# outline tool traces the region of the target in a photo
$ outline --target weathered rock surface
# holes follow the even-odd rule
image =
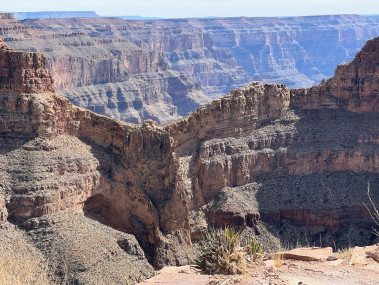
[[[143,21],[134,22],[117,19],[83,19],[73,22],[69,20],[29,20],[24,23],[40,28],[45,28],[60,32],[65,32],[81,30],[93,35],[120,38],[127,38],[140,47],[166,52],[173,69],[182,71],[189,77],[201,84],[203,91],[208,95],[212,97],[223,95],[233,88],[241,87],[253,80],[274,83],[283,83],[290,87],[306,87],[333,75],[333,71],[336,65],[351,60],[367,40],[379,34],[379,20],[374,17],[363,17],[356,15],[336,15],[334,16],[323,16],[284,18],[227,18],[205,19],[186,19]]]
[[[187,114],[210,100],[201,90],[199,85],[189,80],[183,73],[172,70],[166,56],[163,52],[141,48],[126,39],[120,38],[112,39],[106,36],[93,35],[82,30],[91,18],[75,19],[61,19],[61,21],[74,22],[83,28],[65,32],[57,32],[38,29],[5,16],[0,21],[0,34],[8,45],[15,49],[43,52],[46,57],[46,65],[51,71],[54,80],[54,84],[59,93],[78,105],[108,116],[128,122],[139,123],[146,119],[153,119],[160,122],[176,119]],[[100,25],[105,20],[100,19],[96,25]],[[113,19],[117,21],[125,22],[120,19]]]
[[[27,20],[24,23],[28,25],[32,25],[38,28],[42,28],[61,33],[68,33],[80,31],[92,37],[109,37],[119,39],[126,39],[131,41],[140,48],[157,51],[164,53],[169,61],[172,69],[179,71],[198,84],[207,95],[213,98],[228,93],[231,89],[241,87],[252,80],[237,63],[229,49],[216,47],[213,43],[212,37],[203,29],[190,24],[183,25],[180,20],[173,22],[137,22],[127,21],[117,18],[113,18],[91,19],[85,18],[73,21],[69,19],[59,19],[51,20],[47,19]]]
[[[153,277],[144,281],[140,284],[146,285],[150,284],[159,285],[167,285],[186,284],[190,285],[223,284],[254,284],[265,285],[276,284],[280,285],[295,284],[304,284],[335,285],[340,284],[344,285],[357,284],[373,285],[377,283],[377,277],[379,273],[379,268],[378,264],[366,255],[360,264],[349,264],[349,258],[340,259],[333,261],[325,261],[324,258],[320,261],[308,261],[289,259],[283,261],[277,260],[267,260],[264,262],[252,262],[247,264],[247,272],[241,276],[219,275],[221,274],[209,275],[203,274],[193,266],[170,267],[166,267],[161,270]],[[323,252],[323,258],[332,251],[321,248],[313,250],[300,248],[299,252],[308,251],[313,255],[315,251]],[[361,246],[358,250],[365,250]]]
[[[65,251],[69,256],[70,282],[92,283],[95,278],[106,278],[115,283],[123,282],[124,272],[149,276],[151,269],[141,252],[155,266],[187,264],[192,258],[191,238],[199,238],[209,225],[221,226],[230,225],[243,229],[271,244],[279,237],[284,245],[317,243],[342,247],[376,242],[371,230],[372,220],[362,202],[368,203],[367,185],[370,181],[373,202],[379,204],[379,117],[377,105],[378,60],[378,38],[368,42],[352,62],[337,69],[335,77],[310,89],[291,90],[281,84],[253,83],[214,101],[181,120],[160,127],[150,119],[139,125],[123,123],[72,105],[68,100],[53,93],[52,81],[41,55],[31,52],[15,52],[0,42],[0,71],[8,75],[0,92],[0,215],[1,227],[12,232],[21,231],[27,241],[42,254],[42,258],[52,258],[57,268],[65,264]],[[109,275],[101,276],[101,265]],[[135,266],[129,267],[133,260],[139,260]],[[94,242],[86,242],[92,235]]]
[[[40,54],[21,52],[23,51],[14,51],[9,49],[1,39],[0,44],[0,64],[1,68],[0,73],[0,91],[10,91],[27,93],[44,92],[54,92],[53,84],[53,80],[45,65],[45,57]]]
[[[296,248],[288,251],[276,253],[282,256],[282,258],[286,259],[290,259],[308,261],[326,261],[328,257],[332,255],[333,251],[331,247],[321,248],[317,247],[314,247],[310,248]]]
[[[372,260],[379,263],[379,244],[374,244],[376,245],[361,247],[355,247],[351,249],[351,255],[350,259],[349,264],[354,265],[359,265],[357,264],[366,265]]]
[[[181,172],[192,211],[192,220],[198,219],[202,211],[208,222],[223,226],[228,224],[240,228],[256,225],[260,221],[279,227],[269,229],[293,244],[315,242],[333,246],[333,239],[340,246],[348,246],[350,241],[356,244],[365,244],[375,241],[375,236],[371,233],[372,219],[362,203],[368,203],[367,186],[369,181],[374,189],[379,189],[379,115],[377,111],[378,53],[379,40],[375,38],[369,41],[352,62],[337,68],[335,77],[310,89],[290,90],[282,85],[254,84],[236,91],[201,108],[189,116],[165,127],[175,141],[175,148],[181,159]],[[372,193],[374,201],[378,203],[379,196],[376,190]],[[199,236],[198,228],[194,236]],[[291,226],[286,225],[287,220]]]
[[[166,122],[188,114],[208,101],[249,83],[253,80],[270,83],[283,83],[290,87],[307,87],[331,76],[336,65],[349,61],[367,40],[379,34],[379,18],[354,15],[327,16],[284,18],[230,18],[208,19],[186,19],[143,21],[126,21],[119,18],[32,19],[25,20],[22,24],[11,19],[3,20],[7,43],[13,48],[43,52],[47,58],[47,63],[55,80],[58,91],[76,104],[115,118],[134,123],[149,119]]]
[[[49,73],[45,67],[42,55],[30,52],[17,52],[5,48],[0,51],[0,67],[4,74],[17,74],[14,70],[29,70],[38,80],[32,80],[28,77],[10,77],[12,84],[4,85],[0,91],[0,179],[0,216],[2,221],[7,221],[27,230],[37,245],[49,260],[51,252],[44,248],[46,244],[55,248],[54,244],[58,243],[61,251],[71,255],[76,250],[80,251],[71,262],[78,272],[69,280],[81,279],[85,284],[102,274],[102,266],[112,268],[112,264],[122,258],[120,249],[130,251],[126,237],[115,239],[125,232],[136,236],[139,244],[130,245],[138,252],[137,257],[144,260],[140,265],[136,264],[133,270],[147,276],[151,268],[137,268],[148,264],[141,254],[141,246],[150,262],[158,267],[168,264],[178,265],[188,263],[191,259],[191,244],[187,205],[183,199],[184,194],[180,179],[176,174],[178,165],[169,134],[152,121],[145,121],[143,125],[126,124],[74,106],[66,99],[53,93],[51,82]],[[89,218],[97,220],[120,231],[114,231],[104,245],[101,241],[101,234],[93,230]],[[115,285],[127,269],[120,270],[113,268],[109,276]],[[110,247],[93,257],[81,251],[98,251],[98,246]],[[64,255],[57,254],[53,266],[64,263]],[[57,222],[47,222],[52,227],[45,230],[46,222],[54,214],[58,215]],[[80,214],[64,218],[60,215],[65,210],[70,213],[78,210]],[[108,262],[104,255],[114,251],[116,255]],[[77,241],[73,239],[72,232],[76,232],[79,236]],[[89,234],[94,239],[93,243],[87,243]],[[123,260],[125,266],[130,262]]]
[[[355,15],[334,15],[332,16],[319,16],[284,18],[231,18],[188,20],[191,25],[203,28],[211,35],[215,46],[230,49],[239,65],[256,81],[275,83],[282,83],[292,88],[306,87],[333,75],[333,71],[336,65],[351,60],[368,39],[378,36],[379,32],[378,18],[368,18]]]
[[[293,90],[292,93],[291,103],[295,106],[306,109],[318,109],[322,107],[346,109],[353,112],[379,112],[379,55],[379,37],[368,41],[365,46],[355,57],[353,61],[347,64],[343,64],[338,66],[335,72],[335,76],[321,84],[308,89]]]

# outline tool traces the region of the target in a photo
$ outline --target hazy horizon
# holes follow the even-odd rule
[[[126,0],[122,1],[114,0],[103,1],[97,0],[85,0],[79,1],[75,0],[57,1],[52,0],[48,1],[42,0],[14,0],[2,4],[1,10],[11,12],[35,12],[58,11],[94,11],[101,16],[135,16],[148,17],[171,18],[215,17],[280,17],[303,16],[328,15],[343,14],[353,14],[368,15],[379,14],[379,6],[376,0],[346,0],[342,1],[314,0],[307,1],[293,0],[286,1],[272,0],[259,0],[255,1],[247,0],[195,0],[189,1],[167,0],[142,0],[136,1]]]

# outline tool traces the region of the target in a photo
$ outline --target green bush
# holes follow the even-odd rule
[[[244,247],[248,255],[250,255],[254,261],[263,258],[263,253],[264,255],[265,250],[262,245],[262,244],[251,238],[246,240],[245,245]]]
[[[232,275],[237,274],[242,274],[246,269],[245,250],[240,245],[242,236],[242,232],[229,228],[222,229],[214,230],[206,235],[205,239],[199,243],[199,253],[195,261],[197,268],[206,273],[213,274],[228,274]]]

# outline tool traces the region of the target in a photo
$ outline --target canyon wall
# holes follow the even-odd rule
[[[82,28],[66,32],[57,32],[36,28],[21,23],[8,14],[0,14],[4,15],[0,21],[2,28],[0,35],[10,47],[21,50],[42,52],[46,57],[46,64],[52,73],[56,90],[72,102],[78,105],[108,116],[129,122],[139,123],[146,119],[153,119],[158,122],[176,119],[183,116],[209,101],[208,97],[203,94],[199,85],[191,81],[183,74],[170,68],[166,55],[162,52],[141,48],[126,39],[119,38],[115,39],[88,34],[81,29],[87,28],[80,23],[80,19],[68,19]],[[99,24],[104,20],[100,19]]]
[[[45,67],[50,58],[37,53],[14,51],[0,40],[0,210],[1,234],[13,248],[17,245],[15,236],[41,253],[42,257],[50,261],[56,278],[74,283],[93,283],[97,280],[111,280],[115,283],[134,282],[138,276],[148,277],[156,266],[185,264],[192,261],[193,256],[191,239],[200,238],[210,227],[227,225],[247,230],[271,246],[272,240],[279,238],[283,245],[318,241],[324,245],[342,247],[375,242],[370,214],[361,202],[368,204],[367,187],[370,182],[373,201],[379,205],[379,163],[378,62],[379,38],[374,38],[368,42],[350,63],[339,66],[333,78],[311,88],[292,90],[281,84],[252,83],[204,106],[182,119],[160,126],[150,119],[139,125],[121,122],[75,106],[67,99],[54,93],[53,78]],[[158,71],[134,74],[131,67],[117,74],[132,77],[148,90],[157,88],[146,84],[153,74],[174,100],[187,104],[180,91],[188,80],[169,68],[169,64],[159,51],[150,52],[129,42],[123,42],[131,47],[118,54],[120,59],[140,52],[158,61],[149,63],[140,62],[132,56],[126,61],[138,68],[150,68]],[[49,51],[48,33],[61,41],[78,42],[77,53],[83,53],[94,43],[92,38],[83,34],[63,36],[56,32],[24,27],[28,32],[15,39],[13,23],[7,31],[7,41],[22,45],[39,39]],[[117,93],[123,91],[120,82],[107,82],[106,86],[118,86]],[[106,43],[116,46],[117,41],[112,38]],[[112,64],[109,70],[119,70]],[[161,96],[151,91],[152,96]],[[95,77],[105,75],[100,72]]]
[[[61,59],[54,60],[57,56],[56,45],[52,45],[49,50],[37,49],[46,55],[55,80],[58,91],[76,104],[121,120],[140,123],[143,119],[150,118],[163,123],[187,114],[207,102],[255,80],[266,83],[282,83],[291,88],[308,87],[333,75],[334,68],[339,64],[351,60],[367,40],[379,34],[379,18],[354,15],[336,15],[287,18],[242,18],[190,19],[127,21],[117,18],[36,19],[23,20],[24,25],[32,27],[36,30],[68,36],[77,33],[81,33],[81,40],[76,39],[75,53],[78,46],[84,51],[84,55],[67,57],[60,54]],[[161,59],[151,66],[165,70],[170,69],[175,78],[180,78],[180,96],[188,99],[183,102],[174,98],[171,89],[160,87],[170,85],[170,81],[156,79],[162,77],[167,79],[167,74],[146,72],[145,67],[138,68],[132,75],[126,74],[124,60],[120,63],[118,57],[129,53],[127,43],[134,45],[143,50],[144,55],[136,55],[140,62],[155,62],[157,57]],[[16,49],[27,49],[37,45],[35,39],[29,43],[13,41],[6,42]],[[119,86],[111,78],[128,77],[128,81],[122,81],[121,97],[127,98],[118,107],[117,100],[121,96],[116,94]],[[149,100],[136,100],[143,103],[141,108],[134,103],[136,95]],[[145,88],[145,81],[155,82],[153,90]],[[112,44],[98,44],[102,41],[114,40]],[[123,111],[125,103],[130,111]],[[118,70],[124,71],[123,75],[118,75]],[[60,45],[72,45],[68,41]],[[87,79],[81,82],[81,74]],[[99,64],[95,58],[102,58]],[[104,74],[99,81],[98,74]],[[150,93],[162,95],[156,97]],[[157,107],[153,107],[153,101]],[[98,69],[102,72],[93,71]]]
[[[127,281],[129,274],[137,278],[139,274],[147,277],[153,271],[144,256],[155,266],[187,264],[191,259],[191,244],[187,205],[183,199],[184,193],[180,178],[176,175],[178,162],[172,147],[170,135],[152,121],[146,121],[141,125],[126,124],[72,105],[67,99],[54,94],[51,77],[44,65],[44,57],[39,53],[14,51],[8,48],[1,42],[0,57],[1,82],[0,97],[0,142],[1,146],[0,161],[0,212],[1,221],[7,222],[3,229],[11,228],[9,222],[29,232],[26,239],[55,262],[52,267],[70,262],[75,271],[89,272],[95,264],[110,266],[124,255],[137,260],[134,269],[123,263],[111,274],[115,280],[126,271],[123,282]],[[95,232],[96,238],[88,236],[96,227],[106,232],[109,237],[102,245],[102,238]],[[56,244],[65,255],[51,256],[51,244]],[[89,252],[95,251],[100,244],[104,254],[85,255]],[[77,234],[83,240],[71,244],[70,239]],[[74,254],[75,249],[85,253],[82,257]],[[92,225],[93,219],[107,226]],[[108,253],[112,255],[112,262],[106,262]],[[95,242],[87,244],[83,241],[88,238]],[[79,275],[74,275],[70,281],[74,282]],[[101,279],[101,270],[95,274]],[[85,275],[81,282],[91,276]]]
[[[187,117],[164,127],[175,140],[175,148],[180,158],[182,175],[191,211],[192,237],[198,238],[208,225],[229,225],[242,228],[258,226],[259,220],[280,227],[272,231],[295,246],[296,231],[286,224],[282,229],[279,225],[288,221],[294,227],[310,230],[308,238],[314,240],[322,235],[324,244],[332,244],[334,240],[339,247],[349,243],[362,244],[372,242],[375,236],[371,232],[372,220],[362,202],[368,204],[367,187],[371,184],[374,201],[379,202],[379,168],[378,59],[379,37],[367,42],[352,62],[338,66],[334,77],[309,89],[290,90],[283,85],[254,83],[208,104]]]

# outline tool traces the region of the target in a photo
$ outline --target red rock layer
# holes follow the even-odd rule
[[[291,104],[294,106],[307,109],[318,109],[323,107],[332,108],[339,108],[346,109],[353,112],[379,112],[379,38],[375,38],[366,42],[366,44],[350,63],[339,65],[336,69],[335,76],[323,83],[315,86],[309,89],[305,89],[291,90]]]
[[[64,211],[75,211],[82,210],[87,214],[98,218],[114,227],[135,235],[151,261],[158,267],[166,263],[187,263],[190,255],[188,248],[191,243],[189,239],[188,211],[183,199],[181,183],[176,175],[177,163],[169,135],[153,121],[147,121],[142,125],[126,124],[72,105],[68,100],[53,93],[51,77],[44,65],[45,61],[43,56],[37,53],[14,51],[0,51],[0,70],[11,75],[2,78],[0,92],[0,143],[2,151],[0,155],[0,220],[10,220],[18,222]],[[171,247],[167,249],[169,243],[177,244]]]
[[[245,87],[207,105],[185,118],[165,127],[175,141],[176,152],[181,156],[183,178],[186,182],[188,199],[192,209],[201,209],[206,213],[208,220],[220,225],[225,225],[228,219],[233,226],[243,226],[247,224],[247,214],[253,214],[257,209],[264,221],[277,222],[288,219],[295,225],[319,230],[330,229],[335,230],[351,225],[358,225],[363,228],[370,228],[371,219],[361,202],[367,202],[367,184],[370,180],[378,188],[379,158],[379,119],[378,115],[379,81],[379,37],[369,41],[352,62],[338,67],[335,76],[324,83],[308,89],[288,90],[285,86],[256,84]]]
[[[44,56],[40,54],[29,52],[14,51],[10,49],[1,40],[0,45],[0,91],[10,91],[26,93],[47,92],[54,92],[53,81],[52,77],[45,66],[45,62],[46,60]]]

